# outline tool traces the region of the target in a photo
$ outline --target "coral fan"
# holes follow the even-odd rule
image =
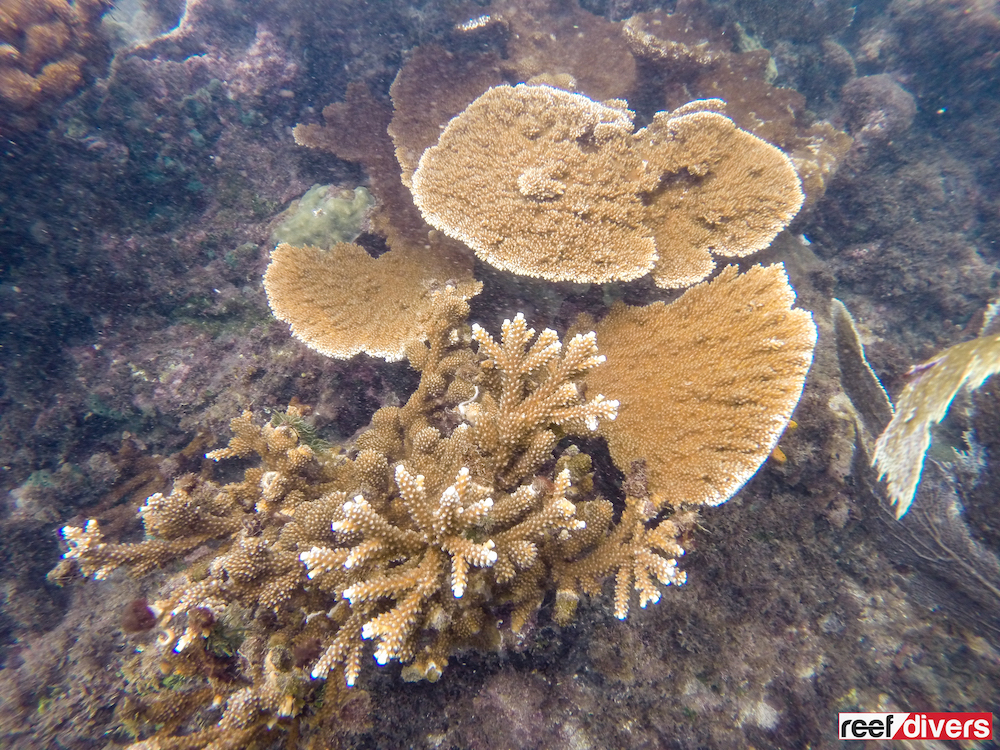
[[[928,360],[911,368],[910,373],[913,377],[897,400],[895,415],[876,442],[873,463],[879,469],[879,478],[887,477],[888,493],[892,504],[896,506],[896,517],[902,517],[907,511],[917,489],[926,453],[931,441],[930,428],[943,419],[953,399],[962,387],[975,391],[991,375],[1000,371],[1000,334],[992,334],[952,346]]]
[[[728,499],[755,473],[774,447],[799,399],[816,341],[816,330],[808,311],[790,309],[795,297],[782,266],[755,267],[740,276],[731,265],[711,281],[693,287],[672,304],[655,303],[642,308],[617,304],[596,329],[610,354],[609,366],[588,376],[588,384],[622,401],[619,419],[602,427],[615,461],[621,468],[642,457],[648,461],[650,489],[677,504],[718,504]]]
[[[341,243],[328,250],[281,244],[273,252],[263,281],[273,313],[291,325],[293,333],[312,348],[331,357],[349,358],[362,351],[392,361],[402,359],[407,345],[426,334],[435,291],[449,289],[466,300],[478,293],[482,285],[472,279],[462,257],[450,252],[444,243],[430,239],[431,247],[439,252],[428,252],[422,247],[403,246],[373,259],[358,245]]]

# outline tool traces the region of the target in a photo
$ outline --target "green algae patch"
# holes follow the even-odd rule
[[[374,204],[374,199],[364,187],[357,187],[353,191],[341,189],[328,185],[315,185],[286,210],[286,217],[272,233],[272,240],[276,243],[286,243],[297,247],[312,246],[327,250],[339,243],[352,241],[359,235],[369,210]]]

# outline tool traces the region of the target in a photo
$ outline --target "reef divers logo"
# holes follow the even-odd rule
[[[838,740],[862,740],[877,739],[900,740],[980,740],[993,739],[992,714],[984,712],[948,713],[839,713],[838,724]]]

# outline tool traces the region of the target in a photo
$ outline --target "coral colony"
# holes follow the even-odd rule
[[[1000,592],[998,487],[1000,328],[996,291],[998,65],[1000,22],[996,2],[918,0],[767,3],[728,0],[507,0],[401,3],[193,0],[0,0],[0,476],[9,492],[0,520],[0,737],[19,748],[92,747],[97,740],[136,750],[392,747],[806,746],[832,731],[834,712],[996,704]]]
[[[401,222],[372,177],[390,251],[374,259],[358,246],[340,243],[326,249],[282,243],[275,249],[264,282],[273,311],[310,347],[336,358],[364,352],[390,360],[406,357],[422,378],[403,407],[382,407],[346,454],[309,447],[291,409],[279,425],[259,425],[250,411],[235,420],[229,447],[209,453],[214,460],[258,458],[241,481],[222,486],[191,476],[177,480],[170,495],[153,494],[140,509],[147,540],[120,544],[105,541],[96,521],[62,530],[69,548],[59,575],[75,564],[87,577],[102,578],[120,566],[140,575],[208,545],[214,551],[150,608],[156,615],[165,668],[183,675],[204,675],[223,717],[194,735],[170,736],[180,721],[134,747],[237,747],[265,729],[300,716],[325,684],[356,685],[370,648],[377,663],[402,662],[404,678],[438,680],[456,649],[494,647],[525,629],[547,594],[555,594],[554,621],[570,623],[582,594],[598,595],[606,579],[614,581],[614,613],[624,620],[635,593],[642,608],[661,599],[661,586],[685,583],[679,563],[699,505],[721,503],[739,489],[767,457],[787,423],[811,362],[816,330],[808,313],[792,309],[794,294],[780,265],[754,268],[741,275],[731,266],[713,281],[698,283],[671,305],[618,306],[593,330],[582,329],[563,342],[552,329],[535,333],[520,315],[503,323],[499,340],[478,324],[468,325],[468,299],[482,289],[456,249],[460,240],[491,264],[526,275],[599,282],[653,274],[659,284],[681,287],[703,279],[713,268],[709,247],[737,256],[765,247],[802,204],[799,180],[789,160],[777,148],[735,127],[719,100],[692,103],[633,134],[631,112],[543,85],[491,86],[456,117],[420,159],[410,181],[419,211],[441,234]],[[261,644],[247,685],[229,684],[212,673],[214,628],[240,611],[240,627]],[[591,458],[567,437],[604,434],[618,466],[628,474],[625,508],[619,512],[594,490]],[[706,232],[704,214],[718,215],[722,207],[733,218]],[[302,129],[301,141],[321,146],[325,132]],[[712,176],[713,180],[672,181],[671,174]]]
[[[296,404],[266,423],[250,410],[233,420],[230,444],[207,455],[218,463],[240,459],[243,479],[222,484],[188,473],[141,505],[142,542],[107,541],[96,521],[62,529],[67,551],[53,578],[65,579],[74,569],[99,580],[121,567],[138,576],[167,565],[177,571],[155,600],[130,609],[135,628],[155,628],[161,670],[192,681],[188,690],[135,697],[132,712],[153,727],[132,749],[239,748],[274,729],[336,738],[338,713],[375,664],[401,663],[403,679],[437,681],[461,649],[494,650],[516,641],[537,619],[547,597],[555,624],[572,623],[582,596],[599,596],[608,582],[617,618],[660,600],[666,586],[685,584],[681,562],[700,508],[731,498],[772,453],[798,402],[817,339],[812,316],[799,308],[782,264],[716,270],[716,256],[746,257],[767,247],[805,203],[819,198],[851,141],[827,122],[802,125],[799,94],[769,86],[766,52],[732,52],[706,32],[688,44],[683,20],[657,11],[613,26],[586,13],[574,18],[574,34],[529,34],[537,26],[556,28],[566,19],[534,17],[514,3],[498,3],[491,14],[454,29],[460,38],[511,30],[506,56],[426,45],[413,50],[393,84],[391,109],[357,82],[314,123],[295,128],[296,143],[363,164],[372,194],[310,191],[278,232],[264,284],[271,309],[305,345],[334,359],[358,355],[408,361],[421,380],[405,404],[375,410],[369,427],[347,446],[329,446],[316,439]],[[658,288],[683,290],[672,302],[635,306],[615,302],[599,321],[582,315],[566,335],[531,329],[520,313],[502,321],[469,321],[469,303],[485,286],[474,276],[473,254],[487,266],[536,279],[596,284],[649,277]],[[638,64],[683,77],[688,95],[635,129],[627,75],[603,76],[609,58],[634,77]],[[625,477],[623,504],[602,497],[591,449],[597,435]],[[893,459],[891,430],[876,449],[880,469],[903,476],[893,497],[904,512],[917,479]],[[352,242],[361,223],[389,248],[377,257]],[[974,358],[985,349],[971,346],[943,354],[939,362]],[[227,662],[237,640],[242,661],[238,680]],[[605,63],[595,66],[586,49],[600,42]],[[988,366],[962,375],[978,385]],[[332,226],[317,235],[310,214]],[[441,93],[425,108],[427,86]]]

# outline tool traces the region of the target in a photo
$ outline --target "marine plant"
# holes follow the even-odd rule
[[[926,454],[931,442],[931,428],[945,417],[952,401],[960,389],[976,390],[988,377],[1000,371],[1000,333],[984,336],[949,347],[928,360],[911,368],[909,374],[911,378],[897,400],[893,417],[876,442],[872,463],[879,470],[878,479],[886,478],[889,497],[899,519],[904,515],[912,502],[918,486]]]

